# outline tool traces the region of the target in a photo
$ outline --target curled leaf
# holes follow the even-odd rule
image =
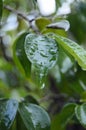
[[[24,121],[25,127],[26,125],[27,130],[50,130],[50,119],[47,113],[44,109],[37,105],[28,103],[26,104],[20,103],[19,108],[19,112],[23,121]]]
[[[48,28],[57,29],[64,29],[65,31],[69,31],[68,30],[70,27],[70,25],[68,21],[67,20],[63,20],[61,21],[47,25],[46,27]]]

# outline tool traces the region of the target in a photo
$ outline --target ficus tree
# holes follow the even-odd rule
[[[86,48],[86,35],[86,1],[72,1],[74,0],[69,1],[55,0],[25,0],[27,1],[19,0],[0,0],[0,130],[63,130],[86,130]]]

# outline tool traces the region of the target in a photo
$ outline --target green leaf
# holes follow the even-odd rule
[[[86,103],[85,103],[81,105],[77,105],[75,109],[75,113],[77,118],[82,125],[86,128]]]
[[[72,55],[81,67],[83,70],[86,70],[86,51],[79,45],[73,41],[64,37],[57,35],[53,35],[53,36],[56,40],[58,43],[59,44],[60,44],[63,49],[67,51],[70,55]]]
[[[1,21],[2,14],[3,6],[3,0],[0,0],[0,23]]]
[[[23,130],[27,130],[27,129],[18,111],[16,118],[16,129],[17,130]],[[13,129],[11,130],[15,130],[15,129]]]
[[[53,68],[57,61],[58,53],[58,49],[56,41],[51,38],[50,38],[47,36],[40,35],[34,34],[29,34],[26,36],[25,43],[25,50],[27,57],[30,61],[34,67],[36,71],[37,75],[34,77],[39,77],[40,81],[41,82],[43,78],[43,77],[47,75],[49,69]]]
[[[77,3],[72,5],[74,6],[71,6],[71,13],[69,14],[67,19],[69,20],[71,27],[70,25],[70,30],[73,36],[79,43],[80,44],[85,43],[86,39],[86,34],[85,36],[86,32],[86,1],[79,1],[74,3]],[[76,25],[78,25],[77,29],[76,30]]]
[[[52,130],[58,130],[56,129],[64,130],[64,129],[67,124],[68,122],[69,124],[69,122],[72,118],[74,115],[74,111],[76,104],[72,103],[67,104],[65,105],[60,113],[61,114],[56,115],[52,122],[51,129]]]
[[[46,27],[46,26],[51,23],[49,19],[45,18],[38,18],[38,20],[37,18],[35,22],[39,30],[42,31],[47,28]]]
[[[13,122],[17,112],[18,106],[18,102],[16,100],[12,99],[9,100],[5,99],[1,99],[0,102],[0,130],[6,130],[10,129],[11,126]]]
[[[38,105],[39,105],[38,101],[32,96],[30,95],[26,95],[28,96],[24,97],[24,102],[31,103]]]
[[[75,103],[68,103],[70,104],[66,104],[63,108],[61,112],[61,116],[60,114],[61,118],[61,121],[63,126],[65,126],[72,118],[74,114],[74,110],[76,105]]]
[[[15,41],[13,48],[13,52],[14,60],[16,64],[22,72],[26,74],[27,77],[31,76],[30,75],[31,68],[31,64],[29,60],[28,60],[24,49],[24,45],[25,37],[28,33],[24,32],[26,33],[21,34]]]
[[[50,20],[46,18],[38,18],[38,20],[37,18],[35,22],[40,32],[42,32],[42,34],[50,33],[51,32],[52,33],[53,31],[53,33],[65,36],[67,35],[65,31],[60,29],[58,29],[48,28],[48,25],[52,24]]]
[[[40,68],[43,67],[47,68],[45,69],[49,69],[52,68],[56,63],[58,54],[57,56],[57,54],[58,48],[55,40],[52,39],[46,36],[39,35],[33,34],[29,34],[26,36],[25,43],[25,51],[27,56],[31,63],[35,65]]]
[[[64,29],[66,31],[69,29],[70,25],[68,21],[66,20],[62,20],[55,23],[52,23],[48,25],[47,24],[47,28],[58,29]]]
[[[19,112],[24,123],[27,129],[28,130],[50,130],[50,119],[47,113],[44,109],[37,105],[33,104],[30,104],[26,103],[28,104],[20,103],[19,108]]]

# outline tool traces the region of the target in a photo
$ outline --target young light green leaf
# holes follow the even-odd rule
[[[64,37],[58,35],[54,35],[51,37],[54,37],[58,43],[59,44],[60,44],[62,48],[68,52],[71,56],[73,56],[78,63],[84,71],[85,69],[86,71],[86,51],[79,45],[73,41]]]
[[[33,104],[28,104],[30,103],[24,104],[25,103],[20,103],[19,108],[19,112],[22,119],[27,129],[28,130],[50,130],[50,119],[47,113],[44,109],[37,105]]]
[[[47,26],[51,24],[51,21],[49,19],[45,18],[37,18],[35,22],[37,27],[42,34],[50,33],[54,32],[53,33],[65,36],[67,35],[65,31],[62,29],[58,29],[48,28]]]
[[[38,18],[38,20],[37,18],[35,22],[36,24],[36,25],[40,32],[44,30],[48,24],[49,25],[51,23],[49,19],[45,18]]]
[[[58,29],[64,29],[66,31],[69,29],[70,25],[68,21],[66,20],[61,20],[61,21],[54,23],[52,23],[46,26],[47,28]]]
[[[25,37],[28,33],[27,32],[22,34],[15,40],[15,42],[13,48],[13,52],[14,60],[17,65],[22,72],[26,74],[26,76],[28,76],[29,78],[31,69],[31,64],[29,60],[28,60],[24,49],[24,45]]]
[[[18,108],[18,102],[16,100],[12,99],[9,100],[5,99],[1,99],[0,102],[0,130],[6,130],[10,129],[11,126],[13,122],[17,112]]]
[[[82,125],[86,128],[86,103],[85,103],[81,105],[77,105],[75,109],[75,113],[77,118]]]

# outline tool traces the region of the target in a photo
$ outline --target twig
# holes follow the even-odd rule
[[[24,14],[20,12],[19,11],[14,9],[11,7],[7,5],[3,5],[4,9],[8,10],[9,11],[15,13],[13,14],[18,14],[16,15],[22,18],[28,22],[31,29],[36,33],[38,33],[38,30],[33,27],[32,22],[36,19],[31,19],[31,20]]]

